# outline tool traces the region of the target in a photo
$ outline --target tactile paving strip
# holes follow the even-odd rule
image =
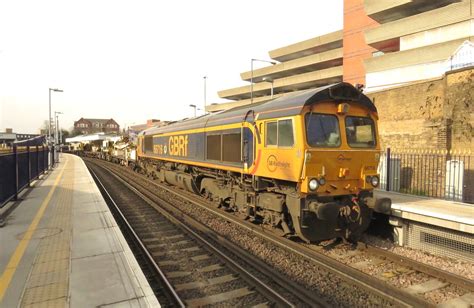
[[[66,170],[56,190],[56,194],[51,201],[52,211],[47,227],[52,232],[41,238],[38,248],[36,257],[22,296],[20,307],[67,307],[71,242],[72,232],[72,224],[71,220],[72,210],[72,196],[74,181],[74,160],[69,160],[65,166]]]
[[[22,307],[27,308],[64,308],[65,306],[65,301],[61,298],[59,299],[45,301],[38,303],[29,304],[25,305],[22,305]]]

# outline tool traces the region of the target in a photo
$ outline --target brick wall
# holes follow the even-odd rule
[[[457,149],[469,149],[473,150],[474,122],[474,69],[465,70],[452,71],[452,73],[446,75],[446,96],[444,105],[446,118],[452,120],[451,129],[452,148]]]
[[[392,163],[399,166],[399,171],[392,170],[399,184],[395,190],[405,193],[417,194],[474,203],[474,144],[473,140],[474,132],[474,67],[449,72],[441,78],[416,83],[406,86],[371,93],[367,94],[374,101],[379,113],[379,132],[383,149],[387,147],[392,148]],[[450,167],[450,176],[448,170],[449,161],[464,165],[462,169]]]
[[[460,149],[470,149],[474,151],[473,135],[474,119],[474,104],[473,100],[474,94],[474,68],[468,68],[450,72],[441,78],[416,83],[409,85],[376,92],[368,93],[369,97],[374,100],[379,112],[379,131],[383,148],[389,147],[400,149],[435,149],[439,150]]]

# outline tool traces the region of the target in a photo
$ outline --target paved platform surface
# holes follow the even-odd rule
[[[417,221],[450,229],[467,233],[474,234],[474,205],[451,201],[416,196],[378,190],[376,190],[374,194],[376,198],[390,198],[392,201],[392,215],[400,218]]]
[[[58,166],[52,172],[36,183],[34,188],[23,194],[23,199],[7,218],[5,226],[0,231],[0,307],[159,307],[159,304],[84,163],[79,157],[63,153]]]

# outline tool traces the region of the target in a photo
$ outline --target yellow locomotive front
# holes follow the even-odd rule
[[[336,234],[355,241],[368,226],[371,218],[371,208],[375,207],[372,191],[379,186],[380,178],[377,171],[380,155],[380,145],[377,129],[377,113],[366,108],[356,103],[340,101],[340,102],[323,103],[307,108],[303,114],[302,118],[304,130],[305,151],[300,188],[300,192],[306,195],[305,209],[306,213],[303,218],[303,226],[312,222],[326,225],[325,228],[318,228],[317,237],[324,238],[330,238]]]
[[[286,195],[285,205],[289,213],[287,222],[282,222],[285,229],[287,223],[303,240],[316,241],[338,237],[356,241],[369,225],[372,215],[372,211],[385,212],[389,211],[390,205],[389,200],[374,201],[373,190],[379,186],[380,178],[377,169],[380,157],[380,142],[378,137],[377,122],[378,118],[376,108],[368,98],[352,86],[343,83],[326,89],[303,99],[304,104],[298,113],[293,116],[269,119],[262,119],[260,127],[264,135],[264,141],[261,146],[261,158],[267,168],[260,168],[256,175],[274,179],[277,187],[283,187],[289,183],[296,183],[294,193],[278,190]],[[289,109],[289,103],[281,109]]]
[[[360,106],[345,102],[337,104],[326,103],[315,106],[304,113],[303,119],[304,123],[305,154],[303,170],[303,184],[300,189],[302,193],[315,193],[319,196],[334,197],[342,195],[358,194],[362,191],[371,190],[379,185],[379,177],[377,170],[380,154],[380,149],[376,124],[377,116],[376,112],[370,112]]]

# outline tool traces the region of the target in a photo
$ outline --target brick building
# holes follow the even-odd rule
[[[144,130],[151,127],[157,127],[166,125],[170,122],[168,121],[162,121],[158,119],[148,119],[146,123],[142,124],[132,125],[128,127],[127,132],[129,136],[130,140],[135,141],[139,133]]]
[[[140,124],[132,125],[128,127],[128,131],[139,132],[148,128],[153,127],[157,127],[165,125],[169,122],[167,121],[162,121],[158,119],[148,119],[146,123],[142,124]]]
[[[110,133],[120,133],[120,127],[117,122],[113,119],[92,119],[82,118],[74,122],[74,130],[83,134],[88,134],[101,132]]]

